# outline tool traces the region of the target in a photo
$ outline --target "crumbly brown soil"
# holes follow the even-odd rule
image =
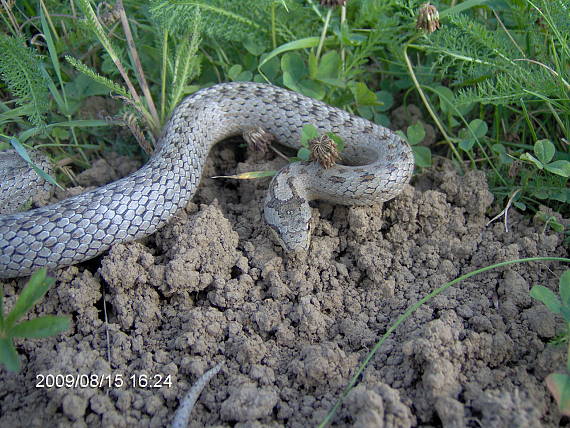
[[[502,261],[526,257],[566,255],[560,236],[510,210],[508,233],[500,221],[486,226],[490,214],[497,213],[482,173],[473,171],[461,176],[444,165],[416,178],[400,197],[382,206],[354,208],[321,204],[314,211],[314,236],[309,254],[288,258],[273,240],[262,220],[262,204],[268,180],[238,182],[205,178],[195,199],[158,233],[142,241],[113,247],[109,253],[91,262],[53,272],[58,282],[29,317],[45,314],[70,314],[73,320],[70,331],[49,339],[16,341],[24,369],[17,375],[0,370],[0,427],[56,426],[61,427],[159,427],[169,425],[180,400],[200,375],[220,361],[224,367],[204,391],[192,414],[191,427],[214,426],[316,426],[334,403],[358,365],[379,338],[408,306],[448,281],[473,270]],[[564,266],[554,263],[517,264],[481,274],[459,284],[425,304],[387,340],[335,417],[335,426],[378,427],[442,426],[447,427],[527,427],[558,426],[562,418],[543,382],[548,373],[564,369],[565,349],[548,344],[564,325],[528,294],[531,286],[539,283],[554,289]],[[38,375],[108,375],[112,378],[148,375],[150,383],[171,375],[172,387],[37,388]],[[259,155],[248,155],[245,162],[236,162],[237,150],[226,144],[211,155],[205,176],[243,171],[276,168],[281,161],[263,161]],[[25,281],[5,281],[6,306],[11,306]],[[100,171],[86,181],[95,183],[116,178],[117,171],[100,163]],[[114,160],[115,167],[125,168],[123,160]]]

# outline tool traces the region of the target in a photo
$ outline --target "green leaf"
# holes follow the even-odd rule
[[[556,150],[553,143],[547,139],[542,139],[535,142],[534,147],[534,153],[537,158],[544,164],[546,164],[550,162],[554,156]]]
[[[243,67],[239,64],[235,64],[228,70],[227,74],[229,78],[234,82],[242,71]]]
[[[543,167],[548,171],[552,173],[566,178],[570,177],[570,162],[566,160],[558,160],[547,164]]]
[[[263,44],[258,42],[255,38],[251,37],[250,37],[243,42],[243,46],[245,47],[248,52],[255,56],[259,56],[264,52],[265,48]]]
[[[16,372],[20,370],[20,363],[18,355],[15,349],[11,338],[0,338],[0,362],[4,364],[8,370],[12,372]]]
[[[525,211],[527,207],[525,203],[518,201],[516,201],[512,203],[514,206],[522,211]]]
[[[345,144],[342,138],[332,132],[329,132],[325,134],[328,136],[334,141],[338,151],[340,153],[344,150],[345,146]]]
[[[30,278],[27,284],[18,297],[11,311],[6,318],[5,328],[9,329],[23,316],[29,311],[40,298],[44,296],[51,286],[55,283],[55,279],[47,276],[47,270],[43,268],[34,273]]]
[[[305,147],[301,147],[298,151],[297,154],[298,158],[299,158],[304,161],[310,161],[311,151]]]
[[[63,140],[67,140],[69,139],[71,135],[69,131],[63,128],[52,128],[50,134],[52,137]]]
[[[442,112],[453,115],[457,113],[454,108],[454,103],[455,97],[454,93],[449,88],[442,86],[438,86],[433,89],[437,94],[440,100],[440,107]]]
[[[15,149],[19,156],[23,158],[35,172],[45,180],[63,190],[63,188],[55,181],[56,180],[40,168],[32,161],[24,147],[17,138],[11,136],[10,142],[14,149]],[[44,127],[45,130],[49,127]]]
[[[318,46],[320,39],[319,37],[309,37],[307,38],[301,39],[286,43],[278,47],[269,53],[260,63],[258,67],[258,71],[263,75],[261,68],[262,66],[274,57],[280,54],[288,51],[295,50],[310,48]]]
[[[290,89],[295,90],[300,92],[298,85],[303,78],[307,76],[307,69],[301,56],[297,53],[286,53],[281,60],[281,67],[283,71],[283,84]]]
[[[546,379],[546,383],[548,388],[554,397],[558,405],[559,410],[561,414],[566,416],[570,416],[570,377],[566,374],[557,373],[553,373],[548,375]]]
[[[376,113],[377,114],[374,114],[373,122],[377,124],[384,127],[389,128],[391,125],[390,119],[386,114],[380,113]]]
[[[425,131],[424,126],[419,122],[415,124],[408,127],[407,130],[408,141],[411,145],[415,145],[420,143],[425,137],[426,132]]]
[[[323,55],[320,60],[318,68],[316,78],[337,78],[338,76],[341,65],[341,59],[339,55],[336,51],[330,51]]]
[[[339,71],[341,67],[341,60],[339,54],[335,51],[327,52],[327,53],[321,57],[315,77],[317,79],[325,82],[330,81],[338,81],[338,77]]]
[[[37,127],[31,128],[27,130],[20,133],[18,137],[23,142],[32,137],[40,133],[55,127],[59,127],[59,126],[72,128],[79,127],[98,127],[109,126],[109,122],[104,120],[69,120],[71,121],[58,122],[50,124],[41,128]]]
[[[307,79],[304,79],[297,83],[298,85],[295,90],[307,96],[318,100],[322,100],[326,94],[325,87],[321,83]]]
[[[67,102],[62,75],[57,50],[54,43],[49,25],[48,24],[44,12],[44,8],[40,6],[40,19],[42,27],[42,31],[47,44],[52,64],[55,71],[62,90],[62,96],[59,96],[59,92],[51,90],[50,92],[54,95],[54,98],[58,104],[58,106],[63,113],[68,114]]]
[[[377,98],[375,93],[369,89],[365,83],[361,82],[358,82],[351,87],[357,105],[366,105],[373,106],[378,104]]]
[[[492,151],[493,151],[498,154],[506,154],[506,149],[504,145],[502,144],[500,144],[496,143],[498,144],[493,144],[491,147]]]
[[[428,147],[415,145],[417,146],[412,146],[413,154],[414,154],[415,164],[420,167],[430,167],[432,164],[432,158],[430,149]]]
[[[47,315],[30,320],[24,321],[14,326],[9,332],[12,337],[37,338],[42,338],[58,334],[66,330],[70,327],[70,319],[66,317]]]
[[[540,301],[547,306],[550,311],[556,314],[561,314],[561,304],[557,296],[549,289],[541,285],[537,285],[532,287],[530,291],[530,296]]]
[[[309,146],[309,141],[320,136],[319,132],[315,126],[310,124],[308,124],[303,126],[301,133],[301,145],[306,148],[310,147]]]
[[[543,168],[543,164],[537,159],[529,153],[524,153],[520,156],[520,160],[527,161],[531,162],[532,163],[540,170],[544,169]]]
[[[374,116],[373,106],[357,106],[357,109],[358,115],[364,118],[369,120],[373,120]]]
[[[488,130],[488,127],[486,123],[480,119],[475,119],[469,123],[469,127],[471,131],[477,139],[479,139],[485,136]]]
[[[394,100],[393,96],[389,91],[385,91],[384,90],[376,92],[376,96],[379,103],[378,107],[377,105],[375,109],[375,110],[379,112],[383,112],[387,111],[393,106]]]
[[[476,6],[481,6],[490,1],[491,0],[466,0],[454,6],[444,10],[439,13],[441,19],[446,16],[458,14],[463,11]]]
[[[560,312],[562,316],[567,323],[570,323],[570,307],[564,306],[562,305],[560,309],[561,309],[561,312]]]
[[[565,230],[564,225],[555,220],[553,220],[548,223],[548,224],[551,228],[554,231],[560,233],[564,231]]]
[[[395,133],[401,138],[405,141],[409,143],[408,138],[404,133],[404,132],[400,130],[396,130]]]
[[[279,58],[273,57],[271,60],[264,63],[263,67],[258,67],[258,71],[262,74],[258,76],[261,78],[260,83],[266,79],[271,82],[276,82],[278,78],[281,74],[280,63]]]
[[[561,297],[563,305],[570,306],[570,270],[566,270],[561,276],[559,280],[559,293]]]
[[[459,146],[463,151],[467,152],[471,151],[471,150],[475,143],[475,140],[473,139],[466,139],[468,140],[463,140],[459,142]]]

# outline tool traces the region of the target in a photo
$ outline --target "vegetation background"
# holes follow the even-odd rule
[[[253,2],[221,0],[188,0],[174,3],[165,0],[100,2],[87,0],[53,1],[1,1],[0,60],[0,151],[14,146],[25,159],[30,148],[44,151],[57,166],[55,176],[46,178],[64,185],[75,182],[75,175],[107,151],[146,158],[150,156],[166,119],[182,98],[204,87],[227,81],[257,81],[282,86],[341,108],[398,131],[413,146],[417,171],[438,166],[444,158],[460,171],[483,169],[495,198],[494,213],[506,220],[510,208],[526,212],[556,232],[570,236],[559,218],[569,216],[570,136],[570,3],[564,0],[443,0],[427,4],[414,0],[321,0],[257,0]],[[0,309],[1,360],[15,371],[20,367],[11,337],[42,337],[66,329],[69,321],[57,317],[14,325],[52,285],[41,271],[21,300],[19,310],[8,315],[5,323]],[[560,283],[561,300],[545,289],[536,288],[530,293],[568,321],[569,278],[566,274]],[[550,379],[549,387],[566,412],[570,411],[570,376]],[[117,127],[123,127],[129,132],[116,132]]]
[[[407,124],[401,132],[413,146],[418,170],[431,167],[436,158],[447,158],[460,170],[476,168],[485,170],[497,203],[497,212],[512,207],[539,216],[546,225],[568,235],[553,213],[568,214],[570,164],[568,150],[570,127],[570,5],[564,0],[475,0],[434,2],[431,19],[421,1],[369,0],[329,1],[301,0],[258,0],[254,2],[196,0],[172,3],[165,0],[101,2],[74,0],[68,1],[2,1],[0,113],[0,149],[13,145],[46,151],[58,167],[55,179],[60,183],[73,182],[75,173],[85,168],[105,150],[147,157],[169,114],[183,97],[211,84],[227,81],[270,82],[321,100],[390,127],[390,112],[401,106],[402,123]],[[130,133],[116,133],[117,125],[130,129]]]

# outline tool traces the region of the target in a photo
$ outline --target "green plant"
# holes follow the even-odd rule
[[[31,49],[26,46],[25,41],[21,38],[16,38],[0,33],[0,49],[3,53],[0,56],[0,76],[6,83],[8,88],[14,97],[22,112],[26,114],[34,125],[39,126],[45,124],[45,117],[49,108],[48,95],[48,91],[44,77],[41,72],[41,62],[38,55]]]
[[[54,140],[54,144],[42,144],[45,146],[62,148],[67,145],[61,143],[61,139],[73,138],[73,147],[87,159],[82,150],[93,146],[80,144],[75,132],[75,128],[97,127],[108,125],[108,121],[98,120],[73,120],[72,116],[80,105],[71,101],[66,92],[66,84],[59,61],[54,35],[48,23],[49,19],[44,12],[43,2],[40,2],[39,17],[43,37],[49,58],[49,62],[45,62],[45,56],[26,46],[26,41],[22,34],[14,30],[16,37],[0,33],[0,44],[3,54],[0,60],[0,77],[20,107],[10,108],[13,102],[4,103],[0,101],[0,148],[4,149],[12,145],[17,151],[38,173],[53,184],[57,184],[54,178],[39,169],[30,159],[26,150],[33,147],[26,142],[33,137]],[[13,135],[15,124],[22,130],[17,135]],[[53,109],[52,101],[56,103],[57,109]],[[4,130],[9,128],[10,134]]]
[[[20,371],[20,362],[13,342],[13,338],[42,338],[58,334],[68,329],[70,325],[69,317],[47,315],[24,321],[18,322],[45,294],[56,281],[52,278],[46,276],[46,269],[42,268],[32,275],[8,314],[4,316],[3,299],[3,287],[0,287],[0,362],[4,364],[9,371]]]
[[[430,148],[418,144],[424,140],[426,132],[424,126],[419,122],[408,127],[405,133],[401,131],[396,131],[396,133],[411,145],[414,156],[416,166],[421,167],[428,167],[432,165],[432,160]]]
[[[458,161],[463,162],[463,156],[468,155],[472,167],[476,162],[485,161],[493,171],[489,176],[491,188],[500,201],[519,191],[520,206],[537,211],[541,203],[547,203],[558,212],[567,210],[570,194],[567,184],[570,166],[567,141],[570,137],[570,70],[565,66],[570,60],[570,39],[567,2],[560,0],[508,0],[493,3],[476,0],[470,0],[441,11],[442,28],[432,34],[416,37],[406,44],[405,52],[409,71],[414,79],[414,70],[407,54],[408,50],[422,53],[420,66],[429,66],[439,82],[446,81],[445,86],[414,80],[424,103]],[[489,124],[484,132],[470,132],[474,114],[476,120]],[[467,139],[458,128],[462,124],[471,134],[472,138]],[[436,114],[438,103],[441,114]],[[525,163],[515,163],[518,158]],[[534,148],[534,155],[527,152]]]
[[[553,373],[547,376],[546,383],[548,388],[556,400],[560,411],[563,415],[570,416],[570,314],[570,270],[566,270],[561,276],[559,280],[559,297],[551,290],[541,285],[537,285],[533,286],[530,292],[531,296],[545,304],[548,309],[553,313],[562,316],[566,324],[566,329],[562,336],[557,339],[558,343],[567,343],[568,350],[566,368],[566,373]]]

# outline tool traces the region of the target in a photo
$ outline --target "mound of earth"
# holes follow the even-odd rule
[[[69,313],[73,320],[71,330],[48,339],[16,341],[23,365],[21,373],[0,372],[0,426],[117,427],[163,427],[170,423],[182,397],[204,372],[220,362],[224,367],[205,389],[192,414],[191,426],[313,427],[323,419],[368,351],[405,309],[436,288],[464,273],[499,262],[526,257],[566,255],[560,236],[510,210],[508,233],[500,221],[486,226],[490,214],[498,213],[482,172],[469,172],[462,176],[443,164],[413,181],[398,198],[381,206],[351,208],[320,203],[313,211],[313,241],[309,253],[288,258],[274,240],[262,220],[262,204],[268,180],[237,182],[204,178],[197,196],[166,227],[145,240],[116,246],[99,259],[53,272],[58,282],[29,316]],[[377,354],[334,418],[335,426],[378,427],[444,426],[527,427],[558,426],[561,416],[543,381],[548,374],[565,368],[565,348],[548,345],[565,324],[528,295],[531,286],[539,283],[555,290],[564,266],[552,262],[511,265],[470,278],[431,300],[398,328]],[[230,173],[235,169],[237,150],[225,143],[210,156],[205,176]],[[82,183],[99,185],[127,172],[121,159],[101,161]],[[238,165],[238,172],[279,168],[280,160],[267,161],[252,153]],[[72,375],[69,379],[94,378],[96,385],[44,387],[49,375]],[[10,308],[26,280],[4,281],[5,305]]]

